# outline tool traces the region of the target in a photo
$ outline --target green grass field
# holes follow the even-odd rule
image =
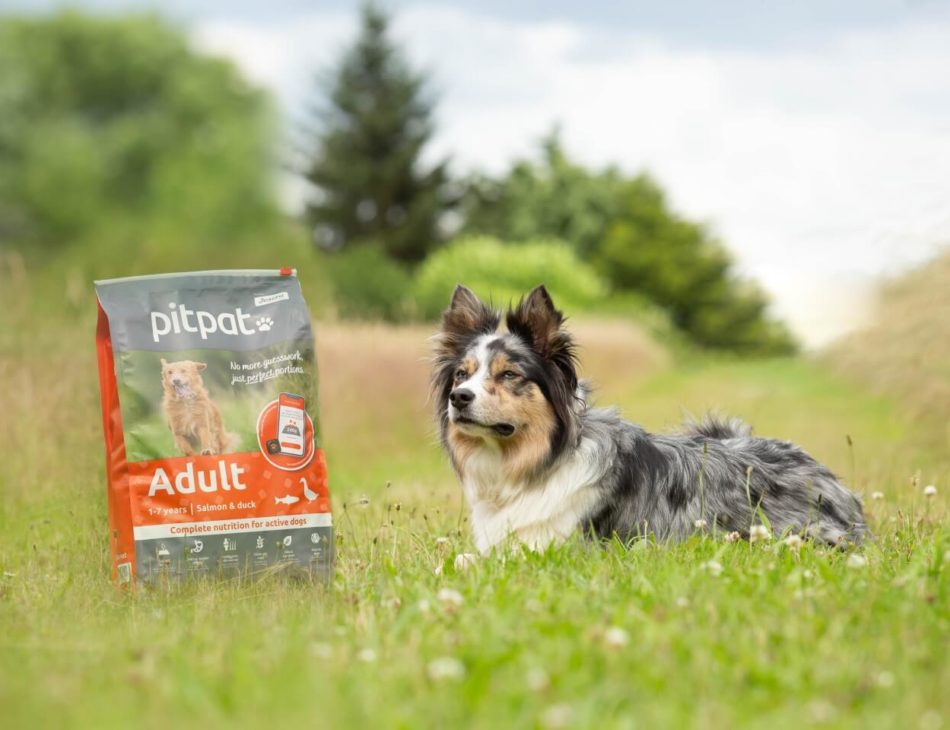
[[[425,328],[318,326],[324,437],[331,471],[338,560],[335,578],[327,589],[273,577],[243,584],[214,582],[126,595],[113,590],[109,577],[103,456],[91,319],[87,309],[55,321],[11,305],[0,320],[0,647],[0,723],[5,727],[485,727],[861,727],[938,729],[950,725],[950,531],[950,457],[899,406],[800,360],[742,362],[673,358],[633,328],[609,323],[577,325],[587,373],[600,383],[599,401],[619,404],[627,416],[659,430],[711,406],[747,418],[759,433],[797,440],[863,493],[876,540],[854,554],[807,545],[799,552],[779,542],[727,544],[720,535],[698,536],[681,545],[597,546],[578,541],[544,553],[488,559],[457,572],[454,557],[473,550],[458,488],[433,434],[426,397]],[[937,497],[922,496],[926,484],[937,484]]]

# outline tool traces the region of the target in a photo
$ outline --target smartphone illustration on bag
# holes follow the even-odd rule
[[[278,400],[278,415],[277,438],[280,448],[280,453],[298,456],[302,456],[306,453],[305,442],[306,428],[305,399],[301,396],[289,393],[280,393]]]

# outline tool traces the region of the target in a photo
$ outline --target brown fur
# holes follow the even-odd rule
[[[527,482],[543,467],[549,455],[551,435],[556,426],[555,416],[552,408],[535,383],[505,379],[502,374],[514,368],[505,353],[497,353],[488,366],[493,380],[484,386],[489,398],[488,405],[492,419],[516,424],[518,428],[513,437],[493,439],[490,435],[474,436],[466,433],[454,423],[448,424],[447,436],[451,454],[458,470],[464,473],[465,463],[475,451],[486,446],[485,438],[496,442],[501,453],[504,472],[512,483]],[[469,374],[475,370],[476,364],[468,359],[461,365]]]
[[[162,358],[163,408],[167,424],[172,433],[179,451],[186,456],[201,455],[219,455],[231,449],[233,437],[225,431],[219,410],[210,398],[203,382],[200,372],[208,366],[204,363],[186,360],[169,362]]]

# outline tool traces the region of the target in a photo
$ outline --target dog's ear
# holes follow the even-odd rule
[[[557,310],[550,295],[544,286],[540,285],[530,292],[527,297],[521,299],[516,308],[509,308],[506,319],[508,330],[522,339],[528,344],[543,358],[553,362],[572,377],[576,378],[574,365],[575,359],[574,344],[570,335],[563,327],[564,317],[561,311]]]
[[[197,371],[201,371],[206,369],[207,368],[207,364],[202,362],[195,362],[195,367]]]
[[[431,383],[438,417],[445,418],[448,394],[452,385],[452,377],[456,364],[456,360],[476,335],[493,333],[498,327],[501,313],[482,303],[475,294],[464,286],[458,285],[454,290],[449,308],[442,314],[442,327],[432,340],[434,357]]]
[[[500,320],[499,313],[487,306],[469,289],[461,285],[457,285],[453,293],[449,308],[442,315],[442,330],[445,335],[457,338],[472,334],[488,334],[496,330]]]
[[[163,357],[161,358],[160,359],[161,365],[163,368],[167,366],[168,364],[167,360]]]

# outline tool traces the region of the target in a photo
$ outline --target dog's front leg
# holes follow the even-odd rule
[[[196,453],[187,437],[181,434],[173,432],[173,434],[177,447],[182,454],[186,456],[192,456]]]
[[[217,453],[215,440],[213,438],[213,431],[209,422],[209,418],[206,416],[202,420],[198,430],[198,435],[201,452],[202,455],[212,455]]]

